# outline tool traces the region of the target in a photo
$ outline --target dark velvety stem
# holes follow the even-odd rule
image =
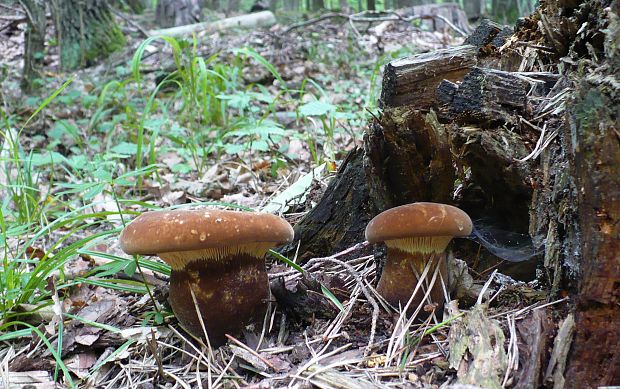
[[[225,333],[237,336],[245,326],[254,322],[257,328],[261,328],[266,310],[269,297],[269,285],[264,260],[246,254],[237,256],[233,259],[214,261],[201,260],[190,262],[184,270],[173,270],[171,275],[169,299],[172,308],[181,325],[189,332],[198,337],[204,337],[203,332],[189,288],[193,290],[212,346],[216,347],[226,342]]]
[[[392,248],[388,248],[387,260],[380,280],[377,287],[377,291],[393,306],[398,308],[399,304],[404,307],[413,293],[418,281],[418,274],[422,274],[425,266],[428,261],[433,261],[426,277],[429,283],[430,282],[437,266],[440,267],[438,275],[434,283],[431,287],[430,300],[438,305],[435,311],[440,318],[443,309],[444,295],[439,274],[447,284],[447,267],[445,258],[445,254],[418,254],[414,255]],[[417,291],[408,310],[408,314],[412,314],[415,310],[417,306],[421,303],[425,293],[427,283],[424,283]],[[417,317],[423,318],[427,317],[429,313],[422,310]]]

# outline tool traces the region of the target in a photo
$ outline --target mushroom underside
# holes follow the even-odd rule
[[[218,260],[196,259],[186,263],[183,268],[173,268],[170,280],[169,301],[175,315],[184,329],[198,337],[205,337],[197,312],[198,307],[212,347],[216,347],[226,342],[225,334],[236,336],[250,324],[262,325],[269,298],[269,285],[263,257],[247,253],[238,253],[233,256],[222,257]]]

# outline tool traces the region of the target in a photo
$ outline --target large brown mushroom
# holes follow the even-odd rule
[[[430,266],[427,276],[413,298],[408,313],[422,303],[426,288],[430,288],[429,299],[441,308],[444,302],[444,292],[439,276],[447,283],[447,269],[445,249],[453,237],[463,237],[471,234],[472,223],[468,215],[460,209],[449,205],[421,202],[396,207],[379,214],[369,222],[365,232],[367,240],[372,243],[386,242],[387,250],[387,259],[376,290],[394,307],[405,306],[411,297],[426,265]],[[429,285],[436,268],[440,268],[434,284]]]
[[[149,212],[140,215],[123,230],[120,237],[120,246],[127,254],[157,255],[171,266],[169,302],[181,325],[189,332],[198,337],[204,334],[191,292],[193,292],[211,344],[216,347],[226,342],[225,334],[237,334],[250,323],[262,323],[270,296],[264,257],[267,251],[278,244],[292,241],[294,235],[292,227],[283,219],[270,214],[204,209],[189,210],[168,210]]]

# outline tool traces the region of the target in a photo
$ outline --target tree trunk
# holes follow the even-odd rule
[[[239,11],[239,0],[228,0],[227,13],[228,16],[232,15],[231,14]]]
[[[40,71],[43,67],[45,51],[46,16],[45,15],[46,9],[44,0],[20,0],[21,4],[26,11],[28,22],[25,38],[24,61],[21,86],[24,92],[29,92],[36,88],[37,79],[40,79]]]
[[[85,0],[78,2],[67,0],[52,0],[53,11],[60,50],[60,58],[62,67],[68,70],[93,65],[97,59],[123,47],[125,43],[125,39],[111,13],[107,0]]]
[[[367,9],[373,11],[376,9],[375,0],[367,0]]]
[[[477,20],[482,16],[485,11],[485,6],[486,0],[470,0],[463,3],[465,12],[470,20]]]
[[[159,27],[171,27],[187,25],[199,22],[201,18],[202,6],[202,2],[199,0],[158,0],[156,11],[156,22]]]
[[[320,10],[325,9],[325,5],[323,0],[312,0],[311,5],[312,8],[311,9],[312,11],[316,11]]]

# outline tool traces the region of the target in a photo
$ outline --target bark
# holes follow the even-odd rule
[[[444,80],[436,90],[436,98],[445,105],[442,111],[446,119],[454,121],[460,124],[478,124],[490,127],[496,124],[506,123],[516,125],[522,117],[528,119],[531,108],[527,96],[531,88],[530,83],[518,74],[491,69],[474,67],[464,78],[461,86]]]
[[[158,0],[156,10],[156,22],[159,27],[168,27],[181,26],[199,22],[201,18],[202,6],[202,2],[199,0]]]
[[[125,39],[114,19],[110,11],[109,5],[106,0],[86,0],[79,2],[64,0],[52,0],[52,4],[58,40],[60,47],[60,56],[61,64],[64,69],[73,69],[93,65],[97,59],[106,56],[110,53],[123,47],[125,43]]]
[[[227,15],[229,15],[233,13],[238,12],[240,8],[239,7],[239,0],[228,0],[227,11]]]
[[[363,149],[354,149],[347,157],[342,164],[338,172],[337,178],[331,181],[319,204],[308,213],[295,227],[295,236],[300,238],[284,249],[291,256],[298,252],[300,264],[312,258],[326,255],[340,251],[362,240],[365,228],[371,217],[368,188],[364,172]],[[297,251],[297,242],[301,245]]]
[[[586,1],[580,6],[573,1],[547,3],[541,13],[539,24],[545,46],[553,48],[551,57],[568,56],[562,70],[563,77],[549,97],[558,97],[564,91],[571,91],[572,97],[567,101],[564,122],[558,133],[559,142],[552,147],[541,165],[542,177],[537,181],[532,210],[531,233],[540,240],[545,240],[545,279],[553,296],[568,290],[574,302],[574,338],[570,351],[564,354],[565,361],[559,361],[557,371],[547,375],[556,387],[583,388],[620,384],[620,279],[620,134],[616,113],[620,111],[620,87],[610,80],[620,72],[620,55],[616,45],[620,37],[620,5],[616,3],[607,9],[600,2]],[[584,31],[576,33],[585,21],[592,21]],[[571,337],[566,335],[566,342],[570,343]]]
[[[45,51],[46,16],[45,15],[46,9],[44,0],[19,0],[26,13],[28,21],[25,37],[24,62],[21,85],[23,92],[29,92],[36,88],[36,83],[40,76],[40,72],[43,67]]]
[[[365,160],[368,188],[374,211],[382,211],[395,206],[418,201],[430,201],[444,203],[449,203],[454,189],[455,172],[453,168],[448,133],[445,127],[439,123],[435,114],[431,112],[402,107],[385,109],[381,117],[371,127],[364,138]]]
[[[447,79],[452,81],[461,80],[469,70],[476,62],[476,49],[472,46],[461,46],[453,48],[446,49],[393,61],[386,65],[383,78],[383,84],[380,102],[381,107],[394,107],[414,105],[417,109],[427,109],[433,106],[435,99],[435,90],[442,80]]]
[[[620,384],[620,258],[620,137],[617,115],[620,110],[619,86],[609,86],[605,80],[609,75],[620,72],[620,55],[615,54],[610,73],[597,75],[578,83],[574,99],[569,106],[565,140],[571,142],[565,144],[571,176],[576,192],[577,207],[576,234],[579,238],[578,277],[575,320],[575,337],[566,375],[566,386],[578,388],[593,384],[597,386]],[[620,34],[616,25],[616,43]]]

